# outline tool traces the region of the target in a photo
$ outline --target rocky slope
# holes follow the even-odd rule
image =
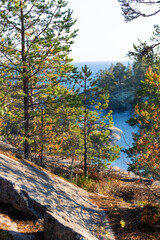
[[[52,174],[42,169],[38,169],[38,168],[25,161],[17,161],[2,154],[0,154],[0,202],[10,203],[14,208],[23,212],[36,218],[44,218],[44,236],[46,240],[50,240],[54,239],[59,240],[70,240],[79,239],[94,240],[98,239],[96,232],[97,228],[101,229],[102,228],[109,232],[109,240],[115,240],[114,235],[103,211],[89,201],[89,197],[87,192],[68,182],[63,179]],[[106,236],[102,236],[101,239],[106,239]]]

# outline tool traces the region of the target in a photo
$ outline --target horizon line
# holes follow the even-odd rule
[[[74,60],[74,59],[71,61],[76,62],[118,62],[116,61],[121,62],[121,61],[124,62],[132,62],[132,60],[127,60],[123,59],[117,60],[119,59],[115,60]]]

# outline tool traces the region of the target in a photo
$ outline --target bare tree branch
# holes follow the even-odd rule
[[[160,1],[148,0],[118,0],[121,6],[123,16],[124,16],[126,22],[132,21],[133,20],[141,16],[144,17],[150,17],[155,15],[159,13],[160,11]],[[154,11],[149,13],[141,12],[142,11],[138,10],[138,7],[141,3],[142,6],[142,4],[148,6],[146,5],[154,6],[158,9],[156,10],[152,10]]]

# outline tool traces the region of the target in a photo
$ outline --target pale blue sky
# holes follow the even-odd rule
[[[158,24],[160,19],[160,14],[151,18],[140,18],[129,23],[125,23],[123,18],[118,0],[68,0],[68,5],[73,11],[73,18],[78,20],[77,21],[75,28],[79,29],[78,35],[75,39],[75,42],[72,47],[72,51],[70,55],[75,61],[118,61],[129,60],[126,56],[129,50],[133,50],[133,43],[138,43],[138,39],[143,40],[149,40],[152,34],[154,24]]]

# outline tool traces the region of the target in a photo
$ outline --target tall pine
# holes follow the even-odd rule
[[[31,125],[34,121],[33,112],[35,112],[38,104],[43,102],[43,96],[47,95],[48,86],[54,90],[54,87],[65,78],[66,78],[72,69],[68,55],[70,47],[73,42],[72,40],[76,35],[76,31],[71,29],[75,22],[72,18],[72,11],[67,8],[67,2],[64,0],[52,0],[48,1],[44,0],[6,0],[8,1],[0,0],[0,60],[1,84],[4,94],[0,94],[4,104],[4,110],[11,115],[15,116],[15,112],[22,123],[23,135],[25,158],[28,159],[30,152],[30,147]],[[16,109],[16,111],[13,110],[13,105]],[[7,97],[6,101],[3,100]]]

